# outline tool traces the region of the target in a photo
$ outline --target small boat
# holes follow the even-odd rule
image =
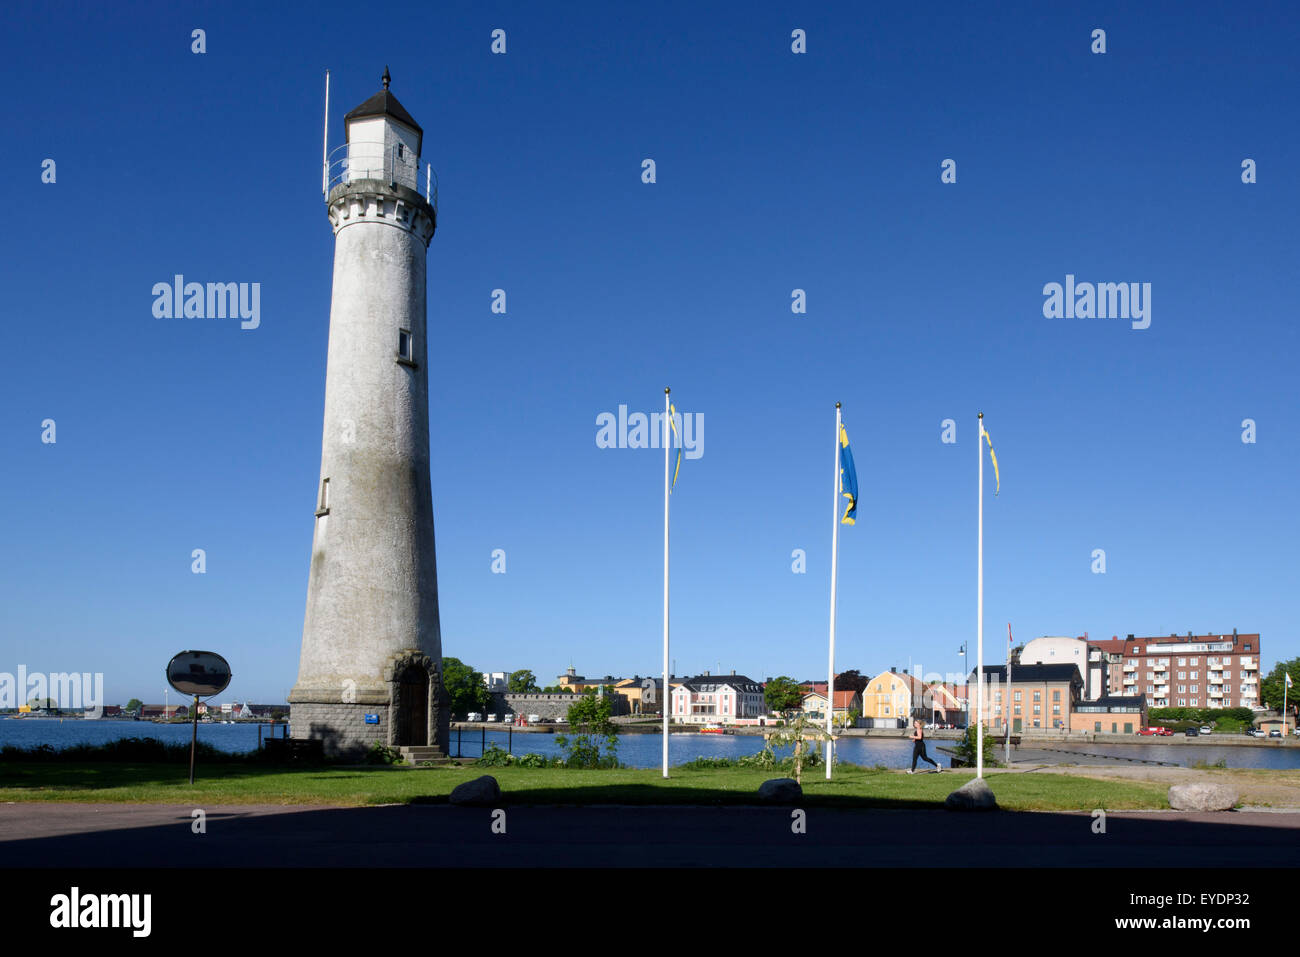
[[[716,726],[705,726],[700,729],[698,733],[705,734],[725,734],[728,732],[724,728]]]

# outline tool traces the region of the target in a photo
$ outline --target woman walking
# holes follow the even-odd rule
[[[907,774],[915,773],[916,763],[919,758],[933,765],[936,772],[941,771],[940,765],[928,756],[924,740],[924,733],[921,720],[916,718],[910,738],[913,742],[912,765]]]

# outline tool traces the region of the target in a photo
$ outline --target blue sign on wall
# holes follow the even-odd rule
[[[365,724],[379,724],[379,714],[365,714],[364,718]]]

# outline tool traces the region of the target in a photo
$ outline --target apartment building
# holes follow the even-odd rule
[[[1128,697],[1144,695],[1150,707],[1234,708],[1239,707],[1258,708],[1260,704],[1260,678],[1261,644],[1259,634],[1239,634],[1235,629],[1230,635],[1170,635],[1166,637],[1134,637],[1089,640],[1106,658],[1108,669],[1108,690],[1110,695]]]
[[[1011,685],[1007,685],[1007,665],[985,665],[984,670],[984,702],[983,717],[986,727],[1004,730],[1009,721],[1013,733],[1031,729],[1048,729],[1065,730],[1071,728],[1071,715],[1083,699],[1084,683],[1078,667],[1074,663],[1022,664],[1011,667]],[[970,674],[972,711],[974,707],[976,673]]]

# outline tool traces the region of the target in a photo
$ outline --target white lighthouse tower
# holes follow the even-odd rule
[[[430,478],[426,304],[426,252],[436,227],[436,198],[420,188],[421,128],[388,89],[391,79],[385,67],[382,90],[345,115],[346,143],[325,159],[323,188],[335,240],[321,463],[299,676],[291,693],[293,737],[322,739],[326,753],[356,755],[375,743],[446,750],[450,714],[441,678],[442,662]]]

